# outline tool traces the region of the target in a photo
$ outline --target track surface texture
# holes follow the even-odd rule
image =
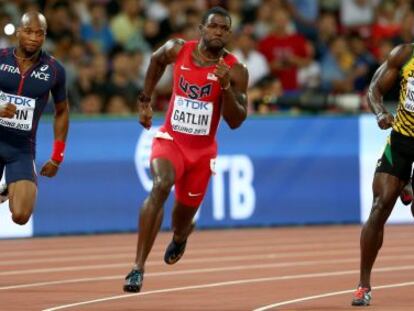
[[[202,310],[227,311],[258,310],[313,310],[318,311],[351,310],[414,310],[414,256],[413,225],[386,225],[384,245],[374,267],[372,280],[373,290],[372,304],[368,307],[351,307],[350,302],[359,277],[359,238],[361,226],[319,226],[280,228],[195,231],[189,239],[185,256],[176,264],[170,267],[163,262],[164,250],[171,238],[171,232],[160,232],[147,262],[144,285],[140,294],[129,294],[122,291],[123,279],[132,267],[135,252],[136,234],[104,235],[0,240],[0,311],[63,310],[164,311],[181,310],[195,311]]]

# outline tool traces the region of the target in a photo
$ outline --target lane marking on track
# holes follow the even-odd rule
[[[201,289],[219,287],[256,283],[286,280],[303,279],[323,277],[341,276],[359,273],[359,270],[344,270],[342,271],[316,273],[293,275],[271,277],[250,279],[245,279],[230,281],[204,284],[180,287],[169,288],[144,292],[133,294],[127,294],[112,296],[91,300],[56,306],[41,310],[44,311],[52,311],[65,309],[109,301],[125,299],[133,297],[175,292]],[[414,265],[409,266],[397,267],[387,267],[374,269],[375,272],[387,272],[407,270],[414,270]]]
[[[273,309],[277,307],[283,306],[295,303],[298,303],[306,301],[335,296],[345,294],[353,293],[355,291],[355,287],[354,289],[340,291],[332,292],[311,296],[304,297],[291,300],[284,301],[260,307],[253,310],[251,311],[263,311]],[[414,282],[406,282],[402,283],[397,283],[378,286],[372,287],[372,289],[376,290],[401,287],[412,286],[414,285]]]
[[[31,249],[23,251],[11,251],[2,249],[3,241],[0,239],[0,258],[27,256],[28,250],[32,256],[52,255],[63,254],[61,255],[67,254],[91,252],[103,252],[126,251],[135,251],[135,244],[131,244],[131,246],[116,246],[110,245],[99,247],[74,247],[71,245],[65,245],[65,249],[53,249],[35,250]],[[213,247],[218,248],[217,246],[224,249],[239,247],[241,248],[245,247],[262,246],[266,247],[270,244],[278,245],[283,249],[292,247],[312,244],[316,245],[320,245],[320,241],[312,237],[312,240],[308,241],[302,238],[294,238],[281,240],[273,238],[260,238],[260,242],[247,241],[239,242],[236,241],[227,243],[217,244],[217,242],[199,241],[203,246],[199,248],[195,244],[193,249],[202,251],[210,249]],[[164,245],[156,244],[152,250],[161,252],[164,251]],[[342,243],[342,240],[334,239],[327,239],[327,243]],[[289,245],[279,245],[283,242]],[[14,248],[21,248],[19,244]],[[169,241],[168,239],[164,244],[167,245]]]
[[[325,255],[326,256],[331,255],[356,253],[358,250],[343,251],[339,250],[330,250],[328,251],[302,252],[286,253],[274,253],[250,255],[238,256],[207,257],[201,258],[192,258],[186,259],[185,263],[188,264],[209,263],[239,261],[268,259],[277,259],[301,257],[309,257]],[[36,274],[75,271],[81,271],[103,269],[108,269],[130,267],[131,263],[116,263],[112,264],[88,265],[70,266],[47,268],[28,269],[24,270],[20,269],[0,272],[0,276],[10,276],[17,275]],[[395,255],[389,256],[385,255],[380,258],[385,260],[406,259],[410,259],[414,258],[414,255]],[[166,264],[162,261],[149,261],[146,266],[158,266]],[[405,248],[396,248],[404,251]]]
[[[67,254],[80,253],[111,252],[109,253],[135,250],[134,245],[130,246],[117,246],[87,247],[75,247],[65,244],[65,248],[61,249],[52,249],[38,250],[34,249],[21,251],[13,251],[1,249],[4,242],[11,242],[8,240],[0,240],[0,258],[17,257],[21,256],[25,257],[29,251],[32,256],[63,255]],[[289,238],[279,239],[275,238],[269,239],[260,238],[260,243],[256,242],[252,242],[252,246],[262,245],[265,247],[271,244],[279,245],[281,250],[290,248],[296,246],[300,247],[301,245],[305,247],[309,245],[313,247],[317,245],[321,245],[321,239],[312,234],[310,240],[306,240],[306,236],[299,238]],[[340,244],[346,245],[342,241],[346,242],[350,239],[343,240],[339,239],[335,233],[340,231],[338,230],[327,233],[336,238],[326,238],[326,234],[324,234],[324,244],[331,244],[335,245]],[[394,233],[392,239],[387,241],[398,243],[403,241],[403,239],[412,240],[412,238],[409,234],[401,233]],[[239,243],[235,242],[220,244],[220,248],[227,249],[230,247],[240,244],[240,247],[245,246],[249,247],[249,241],[244,241]],[[205,249],[209,249],[216,246],[216,242],[212,243],[208,243],[208,241],[198,241],[203,244],[203,247],[199,249],[194,246],[193,249],[198,251]],[[164,251],[164,247],[158,244],[154,246],[153,251]],[[285,234],[275,230],[275,235]],[[350,245],[356,246],[358,243],[347,243]],[[343,236],[345,232],[341,231],[340,235]],[[18,243],[15,248],[21,248]],[[289,245],[280,245],[282,243],[285,243]],[[229,232],[226,229],[225,232]]]
[[[146,273],[144,277],[172,276],[179,275],[196,274],[217,272],[232,271],[255,269],[261,269],[281,267],[289,267],[308,266],[326,264],[332,264],[332,260],[318,260],[316,261],[305,261],[291,262],[293,261],[278,263],[234,266],[230,266],[215,268],[189,269],[184,270]],[[0,287],[0,290],[6,290],[24,288],[45,286],[76,283],[81,283],[99,281],[103,281],[119,279],[123,279],[125,275],[114,275],[112,276],[95,277],[85,278],[81,278],[65,280],[61,280],[41,282],[27,284],[13,285]],[[336,260],[335,263],[346,263],[355,262],[360,259],[351,258],[349,259]]]
[[[210,245],[212,246],[207,245],[202,248],[192,248],[192,253],[199,254],[208,254],[212,253],[215,254],[219,251],[232,252],[239,250],[239,251],[257,249],[259,250],[264,249],[273,249],[281,251],[300,249],[313,249],[316,247],[336,246],[339,244],[343,247],[349,246],[353,247],[357,246],[357,243],[348,242],[339,242],[334,240],[332,241],[326,241],[322,246],[320,242],[314,242],[290,243],[286,241],[287,245],[280,245],[272,241],[262,244],[255,243],[251,245],[247,245],[244,242],[243,246],[231,245],[224,246]],[[110,246],[105,249],[101,248],[81,248],[61,250],[33,251],[28,250],[23,252],[11,252],[3,251],[0,246],[0,259],[16,256],[17,257],[21,256],[26,257],[29,251],[33,260],[34,255],[41,258],[37,258],[34,260],[43,260],[42,255],[48,257],[53,254],[54,258],[58,255],[66,255],[66,254],[78,256],[83,256],[75,253],[88,254],[85,256],[91,256],[95,253],[111,254],[115,253],[128,252],[134,253],[135,249],[134,247],[118,247]],[[163,254],[165,250],[163,247],[153,248],[152,253],[158,253]],[[4,262],[10,262],[16,259],[10,259],[7,261],[0,261],[0,265]],[[21,259],[17,259],[18,263]],[[100,254],[95,255],[99,256]]]

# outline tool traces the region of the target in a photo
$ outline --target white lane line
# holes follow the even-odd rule
[[[235,261],[256,260],[265,259],[270,259],[298,257],[305,257],[320,256],[322,252],[318,251],[319,252],[309,252],[287,253],[283,254],[277,253],[252,255],[236,256],[229,256],[200,258],[186,259],[185,264],[204,263],[226,262]],[[0,276],[5,276],[27,274],[33,274],[57,272],[78,271],[102,269],[107,269],[127,267],[131,267],[132,263],[116,263],[114,264],[90,265],[60,267],[52,268],[46,268],[21,270],[13,270],[0,272]],[[146,264],[148,266],[157,266],[166,264],[162,261],[151,261]],[[327,255],[344,253],[349,254],[349,251],[329,251],[322,253]]]
[[[290,267],[307,266],[327,264],[332,264],[332,260],[319,260],[315,261],[305,261],[291,262],[293,261],[279,263],[250,265],[230,266],[215,268],[191,269],[171,271],[146,273],[145,278],[151,277],[164,276],[183,275],[192,274],[211,273],[229,271],[233,271],[255,269],[261,269],[281,267]],[[15,285],[6,286],[0,287],[0,290],[20,289],[24,288],[45,286],[54,285],[58,285],[76,283],[80,283],[123,279],[126,275],[114,275],[112,276],[82,278],[63,280],[50,281]],[[356,262],[360,259],[351,258],[347,259],[336,260],[335,263],[347,263]]]
[[[170,288],[150,291],[133,294],[126,294],[106,297],[92,300],[88,300],[80,302],[56,306],[41,310],[44,311],[52,311],[65,309],[87,305],[91,304],[124,299],[140,296],[174,292],[190,290],[194,290],[208,288],[229,286],[247,284],[285,280],[304,279],[311,278],[326,277],[341,276],[359,273],[359,270],[344,270],[342,271],[316,273],[293,275],[271,277],[250,279],[244,279],[231,281],[212,283],[181,287]],[[377,272],[386,272],[408,270],[414,270],[414,265],[410,265],[412,266],[388,267],[373,269]]]
[[[353,293],[355,291],[355,287],[354,289],[339,291],[326,293],[317,295],[304,297],[291,300],[284,301],[277,303],[271,304],[257,308],[251,311],[263,311],[273,309],[277,307],[283,306],[295,303],[298,303],[306,301],[335,296],[345,294]],[[414,282],[405,282],[403,283],[397,283],[378,286],[373,287],[372,289],[376,290],[383,289],[403,287],[409,286],[413,286]]]
[[[91,255],[69,256],[59,258],[53,257],[33,259],[14,260],[0,261],[0,265],[24,265],[37,263],[54,262],[59,262],[85,260],[115,259],[118,258],[132,258],[133,252],[125,253],[118,252],[115,250],[108,254]],[[254,253],[266,251],[280,251],[295,250],[299,249],[302,254],[305,249],[315,250],[315,245],[301,245],[298,247],[294,247],[290,246],[281,248],[282,247],[276,246],[248,247],[223,248],[211,248],[199,250],[191,250],[191,255],[204,255],[221,253],[219,254],[228,253],[233,254],[238,252],[243,253],[249,252]],[[151,253],[152,256],[164,255],[164,251],[156,251]],[[355,243],[347,245],[342,245],[338,250],[351,246],[355,246]],[[324,244],[324,250],[328,247]],[[337,244],[332,244],[333,246],[337,246]],[[402,249],[403,252],[405,249]]]
[[[191,249],[191,253],[195,255],[200,254],[214,254],[226,252],[230,253],[239,252],[251,252],[267,250],[283,251],[294,250],[304,250],[309,249],[313,250],[318,247],[322,247],[320,242],[315,244],[311,243],[292,245],[293,244],[285,245],[271,245],[267,244],[262,246],[258,245],[252,246],[224,247],[208,247],[201,249]],[[109,256],[115,253],[118,254],[128,254],[123,251],[128,251],[131,257],[134,252],[134,248],[125,248],[115,247],[106,249],[106,254],[104,253],[95,255],[91,254],[96,252],[97,250],[93,251],[89,251],[89,249],[83,249],[82,251],[83,255],[74,255],[62,257],[61,258],[54,256],[50,257],[49,255],[55,255],[57,254],[53,251],[44,254],[48,257],[43,259],[42,257],[34,259],[32,252],[28,251],[31,255],[31,259],[16,259],[0,260],[0,265],[11,264],[23,264],[48,261],[63,261],[66,259],[72,259],[76,260],[80,259],[84,256],[86,258],[92,258],[91,256],[98,258],[101,256]],[[358,246],[354,243],[340,243],[341,248]],[[324,250],[329,246],[338,246],[337,242],[328,242],[323,244]],[[159,250],[154,249],[152,254],[164,254],[165,249]],[[67,253],[71,253],[66,251],[61,254]],[[25,258],[27,255],[27,251],[24,256]],[[104,251],[103,249],[99,249],[100,251]],[[73,252],[77,253],[78,251]]]
[[[249,260],[276,259],[303,257],[311,257],[323,255],[327,256],[332,255],[350,254],[358,252],[360,250],[354,249],[350,251],[346,250],[337,250],[321,251],[309,252],[275,253],[262,254],[238,256],[231,256],[195,258],[189,258],[185,260],[185,264],[213,263],[218,262],[245,261]],[[46,268],[12,270],[0,272],[0,276],[7,276],[31,274],[54,273],[60,272],[94,270],[101,269],[108,269],[130,267],[132,263],[115,263],[113,264],[87,265]],[[386,256],[381,256],[381,260],[410,259],[414,258],[414,255],[398,255]],[[164,265],[164,261],[149,261],[146,266],[157,266]]]
[[[23,251],[12,251],[2,250],[2,242],[0,239],[0,258],[26,256],[29,251],[31,256],[54,255],[59,255],[79,253],[88,253],[111,252],[111,253],[119,251],[135,251],[135,244],[131,244],[131,246],[115,246],[111,245],[99,247],[74,247],[66,245],[64,249],[27,250]],[[199,241],[204,246],[199,248],[194,247],[195,250],[202,251],[211,249],[212,247],[226,249],[230,247],[258,247],[262,246],[265,247],[271,244],[278,245],[283,249],[287,247],[301,247],[310,244],[321,245],[315,240],[306,242],[306,240],[296,238],[283,240],[289,245],[280,245],[282,241],[273,238],[271,239],[260,239],[260,242],[247,241],[241,242],[233,241],[235,242],[224,243],[217,245],[217,242]],[[164,251],[168,241],[165,241],[165,245],[155,245],[153,251]],[[333,243],[340,243],[343,241],[335,242],[335,238],[327,241]],[[16,245],[16,249],[21,246]]]

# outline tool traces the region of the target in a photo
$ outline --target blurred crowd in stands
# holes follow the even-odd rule
[[[0,3],[0,48],[15,45],[15,35],[6,35],[3,29],[9,23],[17,25],[23,12],[34,10],[44,12],[48,22],[47,38],[44,48],[62,62],[66,69],[68,91],[73,112],[89,115],[107,114],[126,115],[136,112],[136,98],[143,85],[143,80],[151,53],[171,37],[179,37],[188,40],[197,40],[198,28],[203,12],[210,7],[220,4],[230,12],[232,19],[233,40],[228,47],[249,68],[249,112],[262,114],[286,112],[359,112],[368,110],[364,95],[373,73],[396,44],[414,42],[414,12],[411,0],[146,0],[20,0],[4,1]],[[168,68],[154,93],[154,108],[159,111],[166,110],[171,90],[171,68]],[[396,101],[398,92],[398,84],[390,94],[389,99]]]

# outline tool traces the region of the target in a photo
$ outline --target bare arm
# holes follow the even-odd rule
[[[153,114],[151,106],[151,97],[156,85],[159,81],[168,65],[175,62],[176,58],[184,43],[184,41],[180,39],[171,39],[152,54],[149,66],[145,78],[143,91],[138,98],[138,104],[139,122],[144,128],[149,129],[152,124],[152,116]]]
[[[180,39],[171,39],[162,46],[152,54],[149,66],[145,77],[143,93],[149,97],[151,96],[156,85],[160,79],[164,72],[167,66],[175,61],[177,56],[183,45],[184,41]]]
[[[394,85],[397,80],[402,67],[411,56],[413,52],[413,49],[411,45],[405,44],[407,45],[399,45],[392,50],[387,59],[376,71],[369,86],[367,97],[369,106],[374,114],[376,115],[378,124],[381,129],[386,129],[392,126],[393,121],[393,117],[387,110],[383,103],[383,97]]]
[[[67,100],[63,100],[65,101],[60,102],[55,105],[54,126],[54,139],[59,141],[66,142],[67,135],[69,126],[69,105]]]
[[[54,123],[53,125],[54,129],[54,154],[55,152],[56,144],[60,145],[62,155],[61,156],[63,160],[63,151],[67,136],[69,125],[69,105],[67,100],[65,100],[55,104],[55,108]],[[57,171],[58,171],[60,162],[53,160],[53,154],[51,159],[44,164],[40,172],[42,176],[52,177],[56,175]]]
[[[248,76],[248,72],[245,66],[239,63],[234,65],[231,69],[229,73],[230,77],[230,83],[223,86],[222,93],[222,115],[224,119],[232,129],[238,128],[243,122],[247,116],[247,94]]]

